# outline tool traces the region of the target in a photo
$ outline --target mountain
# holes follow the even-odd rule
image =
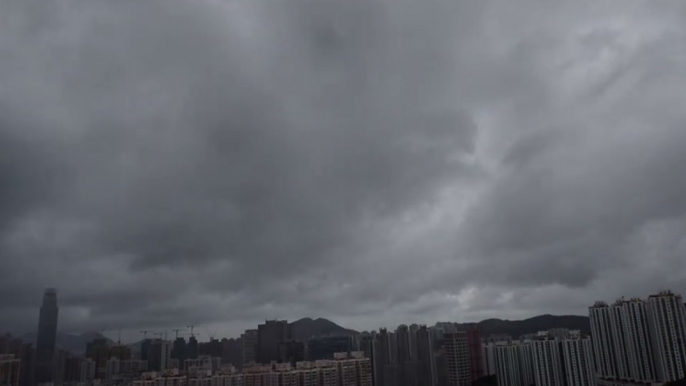
[[[481,330],[481,337],[487,337],[493,334],[510,334],[513,338],[517,338],[521,335],[558,328],[566,328],[572,330],[579,330],[585,334],[590,334],[590,325],[589,318],[585,316],[567,315],[558,316],[546,314],[523,320],[515,321],[496,319],[490,319],[484,320],[478,323]],[[461,327],[467,327],[467,324],[457,324]]]
[[[290,323],[293,339],[302,340],[306,340],[312,337],[330,335],[354,335],[358,333],[354,330],[350,330],[340,326],[333,322],[323,318],[314,319],[310,318],[304,318],[291,323]]]
[[[566,328],[572,330],[579,330],[585,334],[590,334],[590,322],[587,316],[566,315],[558,316],[545,314],[522,320],[514,320],[488,319],[477,323],[481,330],[481,337],[487,337],[493,334],[507,334],[517,339],[521,335],[558,328]],[[323,318],[314,319],[310,318],[304,318],[291,323],[293,339],[304,340],[314,336],[335,335],[354,335],[359,333],[353,330],[347,329],[333,322]],[[462,328],[466,329],[473,324],[465,323],[457,323],[458,328]]]
[[[89,332],[77,335],[78,334],[70,334],[58,332],[56,338],[56,346],[65,350],[75,353],[85,353],[87,343],[93,340],[103,338],[108,339],[109,343],[113,343],[110,339],[105,337],[101,334],[96,332]],[[31,343],[35,344],[36,340],[36,333],[29,333],[22,336],[21,339],[26,343]]]

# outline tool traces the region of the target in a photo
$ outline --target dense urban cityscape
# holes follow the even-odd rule
[[[270,320],[244,332],[238,339],[217,339],[211,335],[208,342],[198,342],[193,326],[173,330],[175,339],[168,339],[167,333],[142,330],[143,340],[132,346],[114,342],[103,336],[88,343],[83,355],[56,347],[59,306],[56,289],[47,289],[41,306],[36,342],[25,342],[8,334],[0,338],[0,386],[303,386],[457,386],[480,385],[519,386],[654,386],[686,378],[686,306],[679,295],[666,290],[645,299],[620,299],[611,305],[600,301],[589,307],[590,337],[579,330],[560,328],[533,332],[517,337],[501,334],[483,337],[477,323],[459,327],[456,323],[438,323],[430,328],[424,325],[400,325],[393,332],[384,328],[370,332],[313,336],[305,340],[294,339],[288,321]],[[188,340],[178,333],[190,330]]]

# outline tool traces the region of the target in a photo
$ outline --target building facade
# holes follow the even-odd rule
[[[291,328],[287,321],[269,320],[258,326],[257,358],[260,363],[267,364],[273,361],[278,361],[279,349],[279,344],[291,339]]]
[[[534,365],[534,377],[536,386],[564,386],[565,379],[563,375],[563,368],[560,349],[560,340],[547,339],[535,340],[531,342],[532,352],[532,357]]]
[[[567,385],[584,386],[597,386],[593,355],[592,344],[590,338],[579,338],[575,339],[568,339],[562,340],[562,348],[565,373],[567,381]]]
[[[665,291],[650,296],[647,301],[653,335],[655,359],[659,380],[663,382],[668,382],[686,378],[686,317],[683,302],[680,295],[676,295],[669,291]]]
[[[473,380],[471,378],[471,372],[467,332],[453,332],[444,334],[444,343],[446,364],[447,378],[449,386],[469,386]]]

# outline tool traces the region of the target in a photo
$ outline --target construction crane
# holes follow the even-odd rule
[[[212,340],[213,340],[215,336],[217,331],[215,329],[214,333],[210,333],[210,332],[208,328],[205,328],[206,331],[211,341]]]
[[[148,332],[152,332],[153,331],[145,330],[141,330],[140,333],[142,333],[144,336],[144,340],[147,340],[147,334]]]
[[[166,336],[167,332],[165,331],[161,332],[156,332],[152,334],[159,336],[159,339],[163,339],[163,336],[166,341]]]
[[[172,331],[176,332],[175,333],[175,339],[178,339],[178,333],[181,331],[185,331],[185,329],[173,329]]]
[[[193,337],[194,337],[194,335],[193,330],[195,326],[194,325],[190,325],[186,327],[188,328],[192,331],[191,332],[190,336]]]

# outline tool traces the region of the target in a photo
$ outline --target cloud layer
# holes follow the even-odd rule
[[[43,287],[59,288],[62,330],[123,329],[133,335],[142,327],[159,329],[198,324],[231,336],[265,318],[328,317],[349,327],[363,329],[406,322],[465,321],[491,317],[517,318],[543,313],[580,313],[596,299],[644,295],[666,287],[685,292],[686,212],[686,118],[683,85],[686,80],[686,6],[638,2],[560,4],[389,0],[155,0],[145,1],[11,0],[0,3],[0,258],[0,326],[11,331],[33,330]]]

